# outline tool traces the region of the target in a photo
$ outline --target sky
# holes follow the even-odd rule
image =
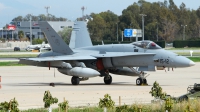
[[[73,21],[77,18],[82,16],[82,11],[81,9],[84,5],[85,9],[84,14],[97,13],[103,12],[109,10],[113,12],[118,15],[121,15],[123,10],[127,8],[128,6],[133,4],[134,2],[138,3],[138,0],[0,0],[0,28],[11,22],[12,19],[18,16],[23,16],[23,17],[28,14],[36,15],[36,16],[40,14],[46,14],[46,9],[43,7],[48,6],[51,8],[47,11],[51,14],[56,16],[57,17],[63,17]],[[173,0],[175,4],[179,7],[180,6],[182,2],[186,4],[186,7],[192,9],[196,10],[199,8],[200,4],[200,0]],[[162,2],[165,0],[144,0],[151,3],[160,1]]]

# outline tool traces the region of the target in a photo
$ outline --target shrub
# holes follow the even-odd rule
[[[106,107],[107,108],[113,108],[115,104],[115,102],[110,98],[112,97],[108,95],[110,94],[105,94],[103,99],[100,98],[99,105],[100,108]]]
[[[18,105],[18,103],[16,99],[14,98],[15,99],[11,99],[10,102],[5,102],[7,101],[0,103],[0,110],[6,111],[10,110],[10,112],[19,112]]]
[[[43,99],[44,105],[45,108],[49,108],[50,106],[51,105],[58,102],[58,99],[57,98],[53,98],[50,92],[49,91],[45,91]]]
[[[159,85],[160,84],[155,81],[152,88],[151,87],[151,91],[149,93],[154,97],[157,99],[164,99],[166,95],[166,93],[164,93],[163,94],[162,89]]]
[[[66,100],[63,102],[58,104],[59,108],[62,110],[66,110],[66,108],[69,108],[68,103],[68,101]]]

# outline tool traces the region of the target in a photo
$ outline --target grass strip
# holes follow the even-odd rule
[[[176,54],[184,56],[190,56],[190,53],[188,52],[189,53],[185,52],[175,52]],[[191,55],[196,56],[200,56],[200,52],[195,52]]]
[[[195,62],[200,62],[200,57],[188,57],[189,59]]]
[[[37,57],[38,54],[23,54],[19,55],[15,54],[16,55],[0,55],[0,58],[24,58],[27,57],[25,58],[32,57]]]
[[[26,66],[22,64],[18,64],[18,61],[13,61],[9,62],[0,62],[0,66]]]
[[[108,112],[165,112],[165,102],[162,102],[163,101],[159,102],[149,104],[137,103],[131,105],[127,105],[126,108],[121,108],[121,109],[117,111],[117,108],[115,107],[107,110]],[[200,101],[199,99],[195,99],[189,102],[186,101],[177,103],[175,101],[172,105],[172,109],[171,112],[200,112]],[[103,109],[98,107],[83,107],[81,108],[70,108],[69,107],[68,112],[103,112]],[[23,110],[20,112],[47,112],[48,109],[44,109],[44,108],[42,109],[33,109]],[[56,108],[51,111],[53,112],[66,112],[64,111],[60,111],[58,110],[60,109]],[[1,111],[0,109],[0,112],[4,112],[5,111]],[[161,102],[163,103],[161,105]]]
[[[200,48],[198,47],[190,47],[188,48],[167,48],[165,49],[172,50],[200,50]]]

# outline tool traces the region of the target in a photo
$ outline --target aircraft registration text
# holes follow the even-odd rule
[[[165,64],[169,64],[169,59],[160,59],[160,63]]]

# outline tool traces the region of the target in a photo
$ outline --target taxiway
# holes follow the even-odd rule
[[[48,90],[50,91],[53,97],[57,97],[60,103],[64,98],[69,101],[69,106],[96,106],[99,101],[99,98],[103,98],[104,94],[108,93],[116,103],[114,104],[118,105],[118,99],[121,95],[122,104],[131,104],[136,102],[139,103],[146,103],[150,102],[153,98],[149,93],[154,82],[157,81],[161,86],[166,93],[175,96],[179,96],[187,92],[187,87],[196,83],[200,83],[199,81],[200,77],[199,73],[200,63],[196,63],[196,65],[189,68],[178,68],[173,71],[164,71],[148,72],[149,76],[147,78],[149,86],[136,86],[135,81],[137,77],[122,76],[116,75],[112,75],[113,79],[113,83],[110,85],[105,85],[103,82],[103,77],[99,77],[91,78],[87,81],[80,82],[80,85],[77,86],[71,85],[71,76],[67,76],[62,74],[57,71],[57,69],[51,68],[51,71],[46,68],[29,66],[13,67],[14,66],[8,67],[0,67],[0,73],[1,79],[0,86],[1,84],[0,95],[0,102],[8,101],[15,97],[19,104],[19,108],[21,109],[36,108],[43,107],[43,96],[45,91]],[[55,83],[55,87],[49,86],[51,82]],[[58,107],[57,104],[54,104],[53,107]],[[55,78],[54,75],[54,69],[55,71]]]

